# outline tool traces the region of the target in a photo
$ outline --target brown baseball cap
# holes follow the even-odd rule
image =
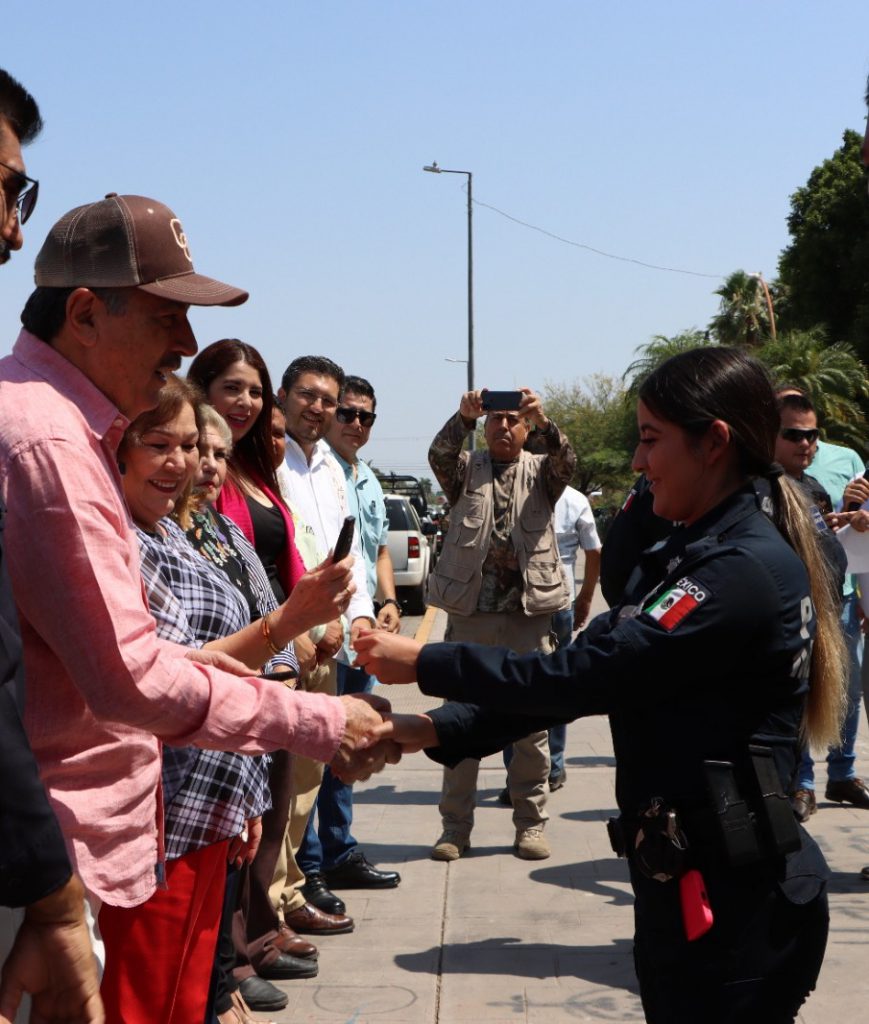
[[[51,229],[36,258],[35,281],[38,286],[62,288],[77,287],[136,287],[146,292],[179,302],[201,306],[235,306],[247,301],[248,292],[194,272],[186,235],[178,218],[168,207],[157,201],[141,196],[110,193],[103,200],[75,208],[63,216]]]

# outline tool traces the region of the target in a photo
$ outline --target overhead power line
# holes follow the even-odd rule
[[[592,253],[610,259],[630,263],[649,269],[711,279],[723,280],[727,275],[706,273],[656,264],[634,258],[607,252],[587,244],[570,239],[523,220],[475,198],[471,201],[476,205],[490,210],[512,222],[560,242]]]

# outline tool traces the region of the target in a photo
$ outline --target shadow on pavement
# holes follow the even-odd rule
[[[605,823],[609,817],[617,817],[619,813],[618,809],[614,808],[608,809],[594,809],[579,811],[568,811],[558,815],[563,819],[572,821],[595,822],[600,822],[602,827],[605,828]],[[547,805],[550,812],[554,811],[552,805]]]
[[[530,872],[529,879],[534,882],[570,889],[578,890],[603,897],[610,905],[617,906],[633,905],[633,895],[632,890],[618,887],[629,886],[629,875],[626,862],[613,858],[539,868]]]
[[[633,941],[629,939],[617,939],[602,945],[580,946],[539,943],[523,943],[519,937],[510,936],[463,943],[445,943],[442,947],[440,974],[463,974],[500,975],[539,979],[551,977],[582,979],[594,983],[636,991],[632,954]],[[394,956],[396,965],[410,972],[430,973],[433,954],[436,948]]]
[[[408,805],[423,805],[437,806],[440,799],[440,791],[413,791],[400,791],[391,785],[383,785],[359,790],[354,789],[353,798],[354,804],[372,804],[387,803],[391,806]]]
[[[566,765],[580,767],[610,767],[615,768],[616,761],[614,756],[604,755],[592,755],[588,756],[570,756],[565,758]]]

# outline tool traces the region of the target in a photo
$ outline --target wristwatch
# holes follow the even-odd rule
[[[396,599],[391,597],[384,599],[381,603],[381,608],[386,605],[394,605],[398,612],[399,617],[403,616],[402,615],[401,607]]]

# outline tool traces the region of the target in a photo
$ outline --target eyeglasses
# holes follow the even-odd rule
[[[13,176],[4,183],[4,188],[8,190],[10,196],[15,195],[14,201],[20,225],[26,223],[35,208],[38,196],[39,182],[29,177],[18,169],[0,161],[0,166],[11,172]]]
[[[352,407],[339,406],[336,411],[336,418],[339,423],[346,424],[352,424],[358,419],[361,427],[369,427],[376,421],[376,414],[373,412]]]
[[[324,409],[329,410],[334,410],[338,405],[337,400],[322,392],[304,388],[293,388],[294,394],[307,405],[314,405],[317,401],[321,402]]]
[[[784,428],[780,430],[780,435],[784,440],[795,443],[798,443],[804,440],[811,444],[817,441],[819,436],[819,428],[813,428],[804,429],[800,428]]]

